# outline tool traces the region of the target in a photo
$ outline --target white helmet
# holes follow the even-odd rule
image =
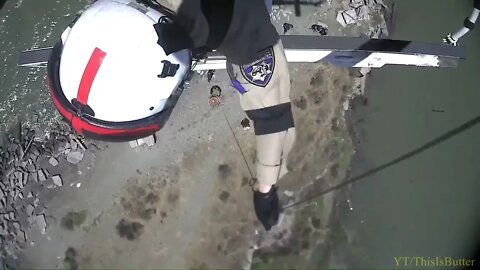
[[[170,15],[150,6],[141,4],[134,0],[98,0],[86,9],[62,34],[61,43],[56,46],[49,62],[49,75],[51,91],[58,109],[73,125],[77,132],[84,133],[86,126],[76,127],[74,120],[65,115],[65,110],[82,119],[76,121],[85,121],[89,124],[114,131],[128,129],[129,124],[136,122],[129,127],[136,129],[152,124],[152,118],[159,116],[166,107],[167,102],[189,73],[191,65],[191,50],[185,49],[170,53],[161,46],[154,26],[163,18]]]

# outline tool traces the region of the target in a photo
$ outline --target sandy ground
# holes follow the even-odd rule
[[[342,266],[343,262],[331,261],[332,222],[331,213],[337,203],[334,192],[308,204],[287,210],[281,224],[268,233],[261,228],[254,215],[248,169],[225,119],[224,113],[230,122],[249,163],[249,168],[254,168],[254,136],[252,130],[244,131],[239,122],[246,116],[240,108],[237,95],[228,84],[226,73],[220,70],[210,84],[204,76],[196,75],[182,95],[166,127],[157,133],[157,142],[152,148],[142,147],[133,149],[126,143],[98,143],[100,150],[90,151],[79,165],[68,165],[64,159],[60,166],[48,169],[53,173],[62,173],[64,186],[44,195],[43,202],[47,205],[48,227],[45,235],[34,229],[29,233],[28,246],[20,255],[21,268],[218,268]],[[291,172],[280,181],[281,202],[286,204],[340,181],[347,172],[353,150],[345,122],[343,104],[349,95],[358,90],[359,79],[352,78],[349,70],[322,64],[291,64],[292,97],[298,137],[289,159]],[[313,34],[309,25],[321,22],[327,24],[332,35],[357,35],[368,30],[368,26],[341,28],[334,20],[339,5],[325,3],[318,7],[302,7],[302,17],[295,18],[291,5],[274,11],[274,19],[279,29],[284,21],[294,24],[293,34]],[[208,90],[215,83],[223,89],[224,106],[213,109],[207,105]],[[252,248],[256,244],[258,248],[251,266]],[[294,192],[292,197],[283,194],[286,190]]]

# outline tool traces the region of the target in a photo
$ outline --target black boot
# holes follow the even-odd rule
[[[280,211],[279,202],[277,192],[277,186],[272,186],[271,190],[267,193],[262,193],[258,191],[254,191],[254,206],[256,215],[258,219],[262,224],[268,232],[273,226],[274,226],[278,223]]]

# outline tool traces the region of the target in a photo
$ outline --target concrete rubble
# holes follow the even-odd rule
[[[154,135],[150,135],[150,136],[143,138],[142,138],[135,140],[129,142],[130,147],[133,148],[140,146],[144,144],[145,144],[149,147],[151,147],[155,144],[156,140]]]
[[[340,10],[337,14],[337,20],[344,28],[348,25],[357,24],[363,21],[369,21],[371,12],[378,12],[386,8],[386,7],[382,0],[350,0],[350,2],[347,9]]]
[[[47,234],[48,225],[45,214],[45,207],[39,196],[49,188],[55,188],[63,186],[64,182],[60,174],[51,176],[47,167],[41,167],[40,161],[44,159],[44,166],[55,167],[62,164],[62,160],[66,160],[70,163],[77,164],[82,160],[87,149],[84,138],[73,133],[69,126],[59,126],[44,140],[36,138],[33,130],[25,128],[24,138],[7,138],[9,144],[4,148],[0,148],[0,269],[8,269],[17,258],[18,251],[29,245],[33,245],[33,242],[29,241],[29,234],[35,226],[43,234]]]
[[[63,184],[62,179],[60,175],[56,175],[52,177],[53,183],[57,186],[62,186]]]
[[[82,160],[84,155],[81,152],[77,151],[72,152],[68,151],[67,156],[67,161],[73,164],[77,164]]]
[[[49,160],[49,163],[53,166],[57,166],[59,162],[58,161],[55,157],[52,156]]]

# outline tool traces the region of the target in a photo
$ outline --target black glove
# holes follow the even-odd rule
[[[256,215],[258,219],[262,224],[268,232],[272,226],[276,225],[278,222],[280,211],[279,202],[277,192],[277,186],[272,186],[271,190],[267,193],[262,193],[258,191],[254,191],[254,206]]]

